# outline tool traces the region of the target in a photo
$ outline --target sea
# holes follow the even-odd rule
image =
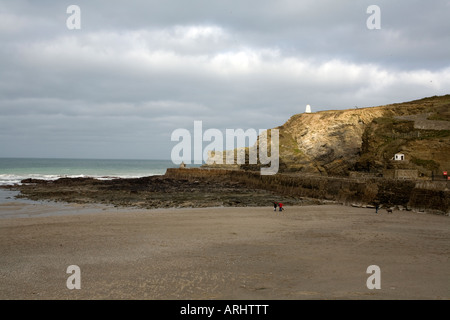
[[[0,185],[9,185],[20,184],[21,180],[29,178],[49,180],[55,180],[64,177],[72,178],[81,177],[90,177],[98,179],[131,178],[136,178],[155,175],[163,175],[167,168],[174,168],[179,167],[170,160],[129,160],[107,159],[55,159],[33,158],[0,158]]]
[[[33,158],[0,158],[0,186],[13,185],[20,185],[22,180],[30,178],[48,180],[55,180],[64,177],[72,178],[81,177],[90,177],[101,180],[107,180],[117,178],[137,178],[141,177],[165,174],[167,168],[175,168],[180,166],[175,164],[170,160],[128,160],[106,159],[55,159]],[[15,197],[21,192],[17,191],[0,188],[0,204],[15,202],[31,204],[40,203],[35,201]],[[37,214],[28,212],[29,208],[27,206],[26,212],[21,212],[11,211],[7,209],[0,210],[0,218],[17,217],[28,217]],[[63,215],[65,209],[59,205],[56,212]],[[66,209],[70,214],[74,213],[73,208]],[[44,212],[38,214],[42,216],[53,214]]]

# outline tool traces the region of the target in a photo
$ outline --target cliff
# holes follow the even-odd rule
[[[429,177],[442,171],[450,169],[450,95],[425,98],[414,101],[367,108],[356,108],[344,110],[336,110],[297,114],[293,116],[284,124],[278,127],[279,133],[280,172],[312,173],[330,176],[346,176],[356,173],[376,175],[380,176],[391,169],[417,170],[419,177]],[[406,156],[403,162],[391,161],[395,154],[400,152]],[[260,167],[246,164],[237,167],[246,170],[254,170]],[[214,164],[205,167],[215,168]]]

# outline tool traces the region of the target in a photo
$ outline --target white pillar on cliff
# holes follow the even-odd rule
[[[307,105],[306,106],[305,113],[311,113],[311,108],[309,104]]]

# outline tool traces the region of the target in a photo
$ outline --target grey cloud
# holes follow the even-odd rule
[[[194,120],[203,120],[205,128],[248,128],[263,129],[280,125],[293,114],[303,112],[307,103],[317,110],[371,106],[448,93],[450,81],[449,1],[377,1],[381,8],[382,29],[370,31],[366,26],[366,9],[372,1],[247,1],[243,2],[225,1],[76,1],[81,8],[82,29],[73,31],[66,28],[68,2],[41,1],[37,2],[21,0],[7,3],[0,9],[0,17],[9,23],[0,23],[0,115],[0,156],[32,155],[104,157],[121,157],[121,149],[130,158],[169,158],[171,146],[170,133],[177,128],[191,129]]]

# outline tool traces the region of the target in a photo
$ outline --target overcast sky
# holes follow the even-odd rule
[[[203,129],[265,129],[281,125],[293,115],[304,112],[306,104],[310,104],[313,111],[375,106],[450,93],[450,0],[399,0],[393,1],[335,0],[219,1],[207,0],[151,1],[80,1],[46,1],[0,0],[0,157],[120,158],[125,159],[170,159],[170,151],[177,143],[170,140],[171,133],[179,127],[193,131],[194,120],[203,120]],[[77,4],[81,10],[81,29],[70,30],[65,23],[71,15],[66,12],[68,5]],[[380,29],[367,29],[368,6],[375,4],[381,9]]]

